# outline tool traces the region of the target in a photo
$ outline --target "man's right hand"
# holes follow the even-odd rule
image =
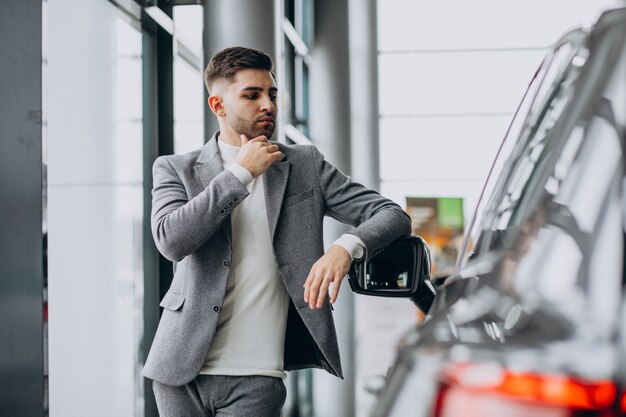
[[[278,145],[270,144],[266,136],[259,136],[250,140],[244,135],[240,135],[241,141],[241,148],[237,157],[237,162],[251,173],[253,177],[257,177],[263,173],[276,161],[283,157],[283,153],[279,151]]]

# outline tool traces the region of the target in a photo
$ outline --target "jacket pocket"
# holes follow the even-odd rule
[[[173,311],[179,310],[182,306],[185,300],[185,296],[182,294],[176,292],[168,291],[160,302],[160,306]]]
[[[299,193],[286,197],[284,201],[284,205],[287,206],[300,202],[309,198],[313,196],[313,190],[314,189],[311,188]]]

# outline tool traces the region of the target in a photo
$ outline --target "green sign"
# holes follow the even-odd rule
[[[439,198],[437,206],[438,216],[438,222],[440,226],[444,227],[459,228],[463,228],[464,219],[463,218],[463,198]]]

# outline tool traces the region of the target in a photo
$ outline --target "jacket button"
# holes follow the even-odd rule
[[[234,202],[238,202],[239,201],[238,197],[234,197],[233,200]]]
[[[226,268],[228,268],[230,266],[230,262],[228,260],[224,260],[223,262],[223,266]]]
[[[226,212],[222,209],[220,209],[220,214],[222,214],[222,215]]]
[[[213,311],[217,313],[220,312],[220,307],[218,306],[213,306]]]
[[[234,206],[234,202],[232,201],[231,200],[228,204],[229,207],[233,207]]]

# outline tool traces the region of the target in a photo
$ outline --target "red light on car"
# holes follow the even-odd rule
[[[588,380],[576,379],[568,376],[539,374],[511,371],[493,364],[461,364],[450,368],[443,373],[439,388],[439,394],[434,415],[438,417],[479,416],[483,417],[494,416],[520,417],[533,415],[555,417],[591,415],[608,417],[619,415],[616,409],[617,389],[615,383],[609,380]],[[625,397],[622,397],[622,410],[625,410]]]

